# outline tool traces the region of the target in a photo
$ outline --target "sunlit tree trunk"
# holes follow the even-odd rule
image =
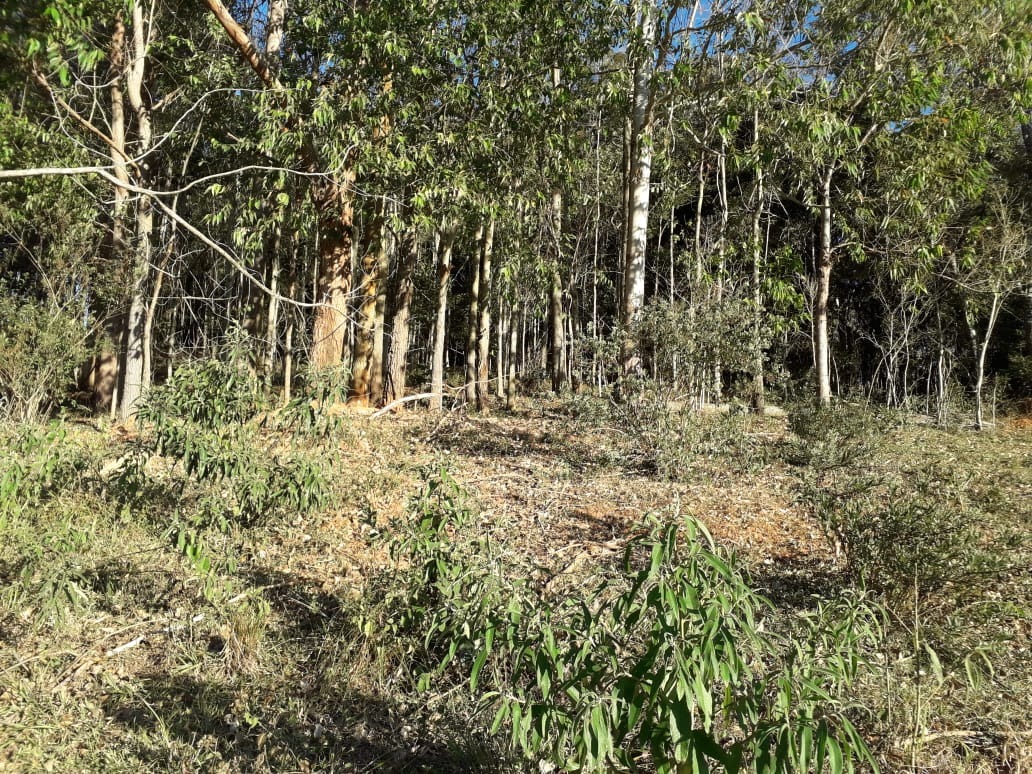
[[[476,384],[476,402],[478,410],[487,411],[490,401],[490,384],[489,357],[491,329],[492,270],[492,263],[495,226],[495,218],[491,216],[486,227],[480,252],[479,285],[479,311],[477,323],[478,333],[478,340],[476,366],[477,373]]]
[[[548,347],[548,366],[552,389],[556,394],[562,390],[565,368],[565,349],[563,295],[561,275],[562,256],[563,198],[561,190],[555,189],[552,194],[551,216],[552,220],[553,264],[550,270],[548,317],[549,342]]]
[[[145,341],[144,333],[147,307],[147,287],[150,276],[153,222],[153,203],[148,195],[140,193],[136,208],[136,224],[133,249],[133,279],[126,329],[123,362],[124,375],[119,414],[122,419],[127,419],[134,414],[145,384],[144,366],[147,359],[144,353]],[[137,2],[132,5],[132,58],[127,69],[126,92],[136,120],[137,132],[137,154],[140,169],[139,180],[141,188],[149,188],[153,177],[152,161],[149,156],[153,138],[152,118],[149,104],[144,95],[144,83],[149,42],[147,38],[149,27],[145,22],[142,2]]]
[[[374,212],[366,224],[361,265],[361,280],[358,290],[358,309],[352,357],[353,369],[350,400],[359,405],[368,405],[374,398],[373,388],[377,379],[375,375],[382,367],[382,343],[378,354],[376,345],[377,329],[382,326],[380,296],[385,289],[387,260],[385,222],[385,202],[381,199],[376,204]]]
[[[833,261],[831,234],[832,219],[831,188],[833,170],[829,168],[824,174],[821,181],[820,204],[820,246],[817,263],[817,287],[814,308],[815,321],[814,330],[814,345],[817,374],[818,400],[821,405],[830,405],[831,397],[830,362],[830,350],[828,326],[828,312],[830,296],[830,283]]]
[[[470,289],[466,329],[465,359],[464,368],[464,398],[467,405],[472,406],[476,404],[477,358],[479,346],[479,324],[481,276],[483,243],[485,232],[482,222],[476,229],[473,242],[477,251],[472,264],[473,272]]]
[[[625,236],[622,301],[620,308],[620,321],[625,330],[625,335],[621,347],[621,371],[627,375],[636,371],[640,368],[640,355],[636,344],[626,331],[634,322],[644,304],[645,288],[645,263],[648,226],[653,149],[652,136],[653,118],[652,82],[655,69],[655,47],[658,25],[657,18],[658,12],[653,0],[636,0],[634,5],[639,39],[633,45],[633,73],[630,149],[630,173]]]
[[[386,376],[383,399],[385,405],[405,396],[407,362],[410,336],[409,325],[411,304],[414,294],[414,275],[418,260],[419,245],[414,227],[407,234],[403,248],[393,295],[395,306],[391,322],[391,341],[387,357]]]
[[[752,252],[753,336],[753,386],[752,405],[755,412],[761,415],[765,413],[764,358],[761,338],[763,317],[762,276],[763,245],[762,232],[762,218],[765,205],[764,172],[762,164],[756,161],[755,208],[752,217],[751,244]],[[754,147],[759,148],[759,113],[754,109]]]
[[[508,328],[509,332],[508,347],[508,372],[506,382],[506,408],[510,411],[514,410],[516,405],[517,387],[518,329],[514,305],[510,304],[508,312]]]
[[[314,316],[310,360],[312,367],[320,369],[336,366],[341,363],[348,334],[352,273],[352,251],[353,201],[350,186],[354,176],[345,174],[343,183],[333,180],[324,180],[312,188],[312,197],[318,217],[319,239],[318,272],[316,282],[316,299],[319,305]]]
[[[431,389],[432,397],[430,403],[431,410],[442,411],[443,405],[445,351],[447,339],[447,323],[448,293],[451,274],[452,252],[456,231],[456,224],[445,222],[440,229],[437,248],[437,293],[433,343],[433,355],[431,367]]]

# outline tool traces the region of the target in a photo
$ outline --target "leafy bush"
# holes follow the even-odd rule
[[[663,400],[662,391],[647,389],[636,390],[638,395],[612,406],[612,421],[627,432],[631,438],[638,461],[664,479],[683,480],[697,468],[700,461],[720,459],[722,463],[739,467],[762,462],[762,456],[746,433],[744,412],[733,410],[715,416],[698,414],[687,405]]]
[[[702,525],[692,520],[651,521],[646,532],[628,544],[621,569],[601,571],[595,590],[585,599],[555,599],[526,580],[527,570],[508,565],[483,535],[477,537],[461,491],[448,476],[430,480],[414,507],[414,525],[390,538],[400,575],[391,573],[396,592],[387,608],[406,611],[389,629],[391,638],[425,632],[421,647],[409,651],[426,672],[420,682],[424,689],[441,680],[463,680],[479,698],[479,706],[493,717],[491,732],[509,727],[513,744],[529,756],[543,756],[565,770],[607,771],[616,766],[636,770],[645,757],[662,773],[678,770],[706,771],[715,762],[729,771],[785,772],[829,768],[839,773],[861,760],[877,768],[861,736],[850,721],[846,689],[864,665],[861,652],[879,634],[875,618],[861,597],[801,620],[795,640],[764,632],[759,620],[771,607],[751,589],[732,559],[721,554]]]
[[[280,453],[276,438],[262,433],[258,422],[261,403],[258,379],[245,367],[232,359],[227,362],[211,361],[179,369],[167,383],[152,390],[146,397],[138,413],[139,419],[153,424],[151,439],[143,452],[153,452],[179,460],[187,476],[203,484],[223,486],[229,507],[215,521],[224,521],[225,514],[244,523],[253,523],[265,516],[277,513],[309,511],[324,504],[327,498],[327,484],[322,466],[302,452]]]
[[[735,371],[751,371],[755,352],[753,302],[749,299],[727,295],[721,299],[705,299],[692,305],[683,302],[655,301],[644,308],[631,333],[650,364],[650,373],[667,382],[682,387],[689,387],[692,380],[703,374],[708,378],[718,366]],[[766,326],[760,332],[760,346],[765,349],[771,341],[772,330]]]
[[[975,557],[972,548],[975,536],[970,514],[946,497],[949,485],[941,471],[928,471],[913,475],[885,478],[858,473],[840,484],[812,485],[806,496],[815,506],[817,516],[845,553],[849,569],[856,581],[867,588],[898,594],[906,592],[915,585],[924,590],[939,589],[944,583],[959,580]]]
[[[0,528],[7,518],[35,507],[53,494],[62,491],[80,478],[89,463],[87,457],[77,448],[69,444],[66,429],[57,423],[47,426],[24,425],[2,439],[7,452],[7,457],[0,462]]]
[[[76,366],[86,358],[88,351],[82,324],[62,308],[10,295],[4,286],[0,285],[0,376],[0,416],[7,415],[22,421],[31,421],[53,409],[74,384],[73,374]]]
[[[333,409],[346,402],[350,375],[344,366],[336,366],[322,369],[311,369],[305,377],[304,390],[273,416],[269,424],[276,429],[289,430],[299,437],[328,438],[338,435],[344,426],[344,416]]]
[[[818,471],[828,471],[846,466],[870,456],[880,444],[882,438],[896,419],[890,412],[876,410],[871,407],[841,403],[828,407],[805,406],[791,411],[789,415],[789,428],[797,437],[788,450],[789,461]]]

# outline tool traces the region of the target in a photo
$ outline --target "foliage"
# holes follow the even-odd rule
[[[718,367],[730,371],[752,371],[755,348],[766,349],[774,332],[766,323],[761,331],[754,330],[755,306],[751,300],[736,298],[728,293],[728,297],[709,299],[693,304],[655,300],[644,308],[633,329],[633,335],[654,366],[652,371],[675,389],[689,387],[694,380],[704,379]]]
[[[2,441],[8,453],[0,463],[0,537],[6,545],[17,546],[17,558],[3,569],[5,588],[2,594],[2,605],[9,609],[27,607],[35,609],[37,620],[61,620],[67,610],[86,604],[97,577],[82,561],[82,555],[94,536],[79,512],[60,509],[58,518],[44,530],[37,529],[40,513],[47,513],[49,502],[85,488],[93,462],[87,452],[71,443],[64,425],[55,423],[47,426],[24,425],[15,430],[4,429]]]
[[[830,407],[808,406],[800,407],[789,413],[789,428],[796,436],[789,448],[788,457],[791,462],[819,472],[825,472],[857,463],[870,456],[878,447],[884,434],[895,420],[895,415],[866,406],[844,403],[838,403]]]
[[[68,441],[67,431],[60,423],[43,426],[27,424],[13,430],[4,428],[1,438],[7,453],[0,466],[0,527],[10,517],[20,515],[37,507],[47,499],[76,485],[89,465],[89,458]]]
[[[610,419],[629,435],[637,462],[666,480],[687,480],[705,464],[716,460],[739,469],[746,469],[764,463],[764,453],[747,434],[745,413],[742,405],[731,405],[725,413],[705,414],[693,409],[687,402],[665,400],[666,391],[658,385],[643,382],[628,389],[632,396],[610,406]]]
[[[487,538],[467,538],[470,515],[453,480],[446,475],[430,481],[414,507],[414,526],[390,540],[397,562],[410,570],[397,602],[405,603],[406,627],[424,633],[425,657],[434,671],[420,679],[424,689],[446,674],[465,679],[484,709],[493,713],[492,731],[509,726],[513,744],[530,756],[543,756],[567,770],[635,769],[647,754],[659,771],[703,771],[718,763],[731,773],[749,767],[757,771],[786,772],[825,767],[837,772],[852,769],[855,760],[875,764],[862,738],[849,720],[845,691],[862,662],[860,651],[878,631],[864,603],[821,613],[800,623],[809,635],[796,642],[764,634],[760,622],[770,605],[753,591],[732,559],[721,555],[703,526],[693,520],[652,521],[647,530],[628,544],[621,569],[604,573],[587,599],[551,598],[505,565]]]
[[[289,430],[302,437],[329,439],[339,435],[345,425],[345,418],[339,409],[346,402],[350,375],[347,369],[342,366],[334,366],[322,369],[310,369],[300,393],[289,401],[282,409],[270,418],[269,425],[277,429]]]
[[[23,422],[32,421],[49,412],[69,393],[69,385],[74,383],[75,368],[86,358],[87,350],[83,328],[66,310],[47,303],[21,298],[10,293],[6,286],[0,285],[0,370],[0,417],[11,417]]]
[[[187,476],[203,484],[221,486],[229,497],[215,522],[236,521],[251,523],[280,514],[310,511],[326,503],[327,485],[322,464],[301,453],[279,453],[277,438],[262,435],[257,420],[261,404],[258,380],[239,360],[221,361],[213,360],[178,370],[169,381],[149,393],[138,414],[140,419],[153,425],[151,439],[143,450],[171,457],[179,462]]]

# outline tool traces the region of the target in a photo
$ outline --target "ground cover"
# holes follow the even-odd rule
[[[776,630],[863,585],[882,611],[884,634],[847,694],[850,712],[884,771],[1022,771],[1031,764],[1026,699],[1030,695],[1032,438],[1019,424],[987,433],[942,430],[909,418],[856,412],[821,418],[719,414],[700,418],[673,406],[626,407],[579,399],[484,416],[411,412],[376,418],[346,415],[330,432],[299,440],[266,419],[255,432],[275,440],[279,465],[298,453],[325,466],[327,496],[311,507],[284,507],[268,518],[245,519],[240,502],[280,503],[240,472],[199,482],[174,455],[153,453],[153,427],[130,431],[70,420],[43,428],[5,428],[0,553],[0,769],[70,771],[420,771],[523,770],[528,764],[506,734],[488,735],[492,714],[467,681],[470,662],[461,656],[420,691],[427,632],[413,632],[394,592],[411,579],[412,559],[393,553],[390,540],[419,521],[418,493],[445,469],[468,501],[469,523],[444,533],[468,547],[469,568],[488,544],[498,572],[519,567],[520,581],[547,600],[576,599],[617,570],[628,544],[645,533],[648,514],[693,514],[740,563],[753,588],[773,603],[763,625]],[[636,762],[652,767],[647,751]]]

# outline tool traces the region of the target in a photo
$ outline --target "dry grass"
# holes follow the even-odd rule
[[[382,418],[353,417],[338,445],[320,450],[335,466],[331,505],[321,513],[206,537],[213,570],[204,576],[176,549],[167,529],[184,493],[157,483],[145,502],[127,507],[91,473],[17,518],[0,519],[0,575],[10,589],[0,608],[0,771],[494,771],[517,766],[499,741],[487,740],[458,695],[427,709],[409,690],[399,654],[374,649],[362,628],[362,605],[388,557],[373,536],[406,515],[423,467],[446,466],[476,500],[482,529],[510,551],[532,558],[544,582],[575,589],[574,577],[616,557],[648,512],[673,507],[693,514],[746,559],[760,588],[785,608],[844,582],[843,561],[798,493],[799,470],[784,461],[785,419],[745,419],[743,428],[756,459],[685,458],[690,470],[676,480],[662,480],[637,461],[629,432],[610,423],[574,421],[561,405],[536,407],[514,415],[428,417],[415,411]],[[915,696],[918,667],[902,649],[895,651],[894,709],[881,706],[871,722],[887,771],[1029,771],[1027,697],[1032,694],[1029,643],[1032,632],[1032,553],[1023,537],[1032,525],[1032,435],[1022,426],[984,434],[950,433],[909,425],[891,434],[872,466],[940,465],[958,471],[965,496],[984,521],[979,525],[984,545],[1012,558],[1012,574],[987,592],[1007,596],[997,604],[961,608],[964,616],[983,609],[984,620],[966,622],[1002,642],[992,656],[996,671],[971,687],[957,662],[946,663],[943,682]],[[79,424],[68,441],[91,451],[96,470],[122,453],[124,438]],[[50,611],[41,577],[57,566],[84,594]],[[50,562],[45,537],[72,528],[85,536],[77,549]],[[953,611],[930,604],[918,614],[948,630]],[[42,546],[35,576],[23,573],[24,556]],[[884,685],[870,686],[872,703],[888,698]]]

